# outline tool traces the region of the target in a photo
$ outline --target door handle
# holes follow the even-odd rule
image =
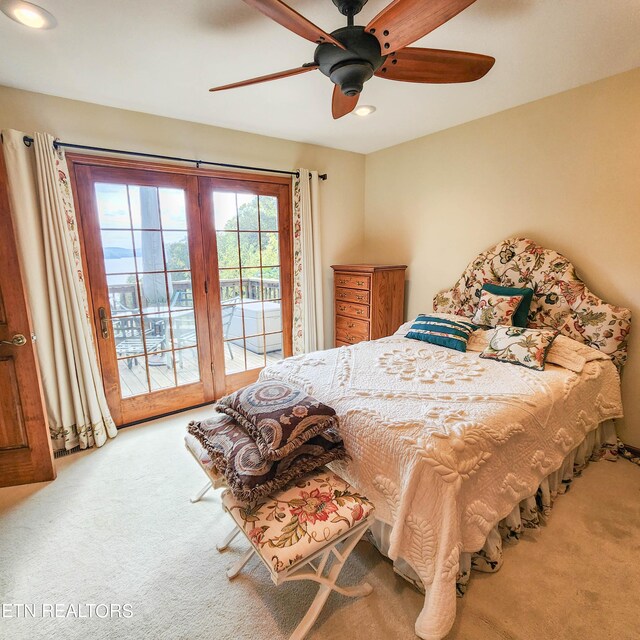
[[[102,338],[107,339],[109,338],[109,324],[106,312],[104,307],[100,307],[98,310],[99,320],[100,318],[100,324],[101,334]]]
[[[14,346],[22,346],[26,344],[27,340],[25,336],[21,334],[17,334],[13,336],[11,340],[0,340],[0,344],[4,344]]]

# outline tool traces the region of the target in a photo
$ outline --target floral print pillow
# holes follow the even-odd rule
[[[544,370],[547,353],[559,332],[541,329],[530,329],[518,327],[504,327],[496,328],[490,340],[489,344],[480,355],[481,358],[497,360],[503,362],[524,366],[536,370]]]
[[[513,325],[513,321],[514,315],[521,304],[523,300],[523,295],[518,295],[506,296],[492,293],[484,289],[481,292],[480,300],[474,316],[472,322],[477,325],[488,327],[495,327],[499,325]]]

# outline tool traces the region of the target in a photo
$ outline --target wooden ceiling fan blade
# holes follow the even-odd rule
[[[342,49],[345,49],[344,45],[300,14],[280,0],[244,0],[244,2],[258,10],[271,19],[293,32],[308,40],[317,44],[330,43],[335,45]]]
[[[313,64],[310,64],[288,70],[254,78],[213,88],[208,91],[215,92],[235,88],[252,85],[288,77],[300,74],[317,69],[319,65]]]
[[[351,112],[356,108],[360,95],[359,93],[353,96],[346,96],[342,91],[338,85],[334,85],[332,101],[332,114],[334,119],[338,119]]]
[[[421,48],[403,48],[388,57],[383,65],[375,74],[379,77],[398,81],[422,83],[461,83],[474,81],[483,77],[493,67],[495,60],[492,56],[463,52]]]
[[[471,5],[476,0],[394,0],[367,25],[366,30],[376,36],[380,42],[383,54],[388,54],[407,46],[440,26]]]

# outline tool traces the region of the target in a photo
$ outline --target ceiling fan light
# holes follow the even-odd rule
[[[376,111],[376,107],[372,105],[361,105],[354,110],[353,113],[358,116],[363,117],[370,115]]]
[[[35,29],[53,29],[57,24],[57,20],[53,15],[41,7],[32,3],[21,0],[0,0],[0,10],[11,19],[27,27]]]

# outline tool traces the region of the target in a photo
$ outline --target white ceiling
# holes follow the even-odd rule
[[[360,103],[376,105],[378,112],[364,119],[351,115],[334,122],[329,109],[333,84],[318,71],[268,83],[211,95],[209,87],[295,67],[313,59],[314,45],[277,25],[239,0],[35,0],[59,19],[56,30],[35,32],[0,15],[0,84],[85,101],[366,153],[459,124],[639,66],[640,2],[636,0],[481,0],[415,44],[422,46],[477,52],[494,56],[498,62],[486,77],[478,82],[459,85],[418,85],[374,78],[366,84]],[[330,0],[290,0],[289,4],[328,32],[346,24]],[[356,22],[365,25],[388,1],[370,0]]]

